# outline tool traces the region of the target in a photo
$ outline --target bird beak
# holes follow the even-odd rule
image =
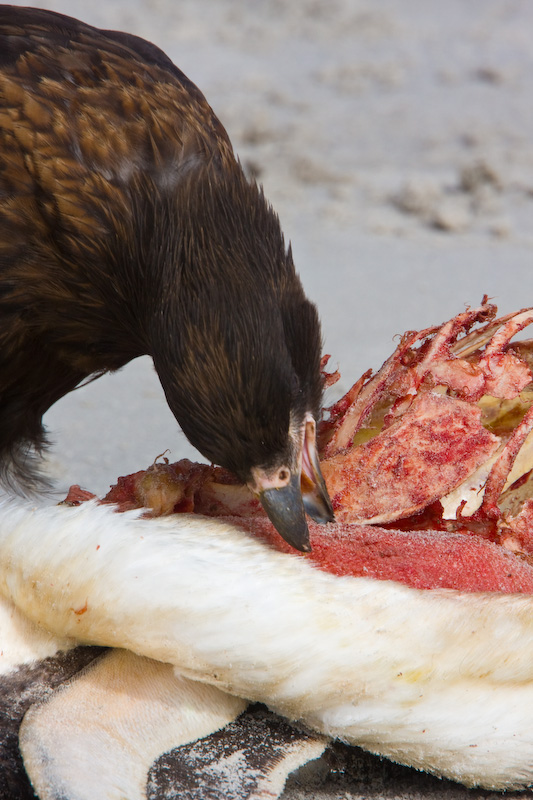
[[[311,548],[300,484],[300,475],[296,472],[290,475],[289,483],[279,488],[267,488],[258,493],[259,500],[273,525],[286,542],[296,549],[303,552],[309,552]]]
[[[317,523],[324,524],[334,521],[334,513],[325,482],[321,472],[316,443],[316,424],[314,419],[310,414],[306,416],[301,453],[301,488],[304,507],[310,517]]]
[[[333,510],[320,468],[316,445],[316,426],[313,417],[309,414],[305,420],[298,445],[299,452],[296,466],[292,469],[281,467],[269,474],[258,468],[252,470],[253,482],[249,483],[249,488],[259,499],[272,524],[287,543],[299,551],[309,552],[311,548],[305,510],[315,522],[326,523],[334,520]]]

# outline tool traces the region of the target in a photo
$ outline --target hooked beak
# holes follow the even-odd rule
[[[303,502],[308,515],[317,523],[324,524],[334,521],[334,513],[325,482],[321,472],[316,443],[316,423],[311,415],[306,416],[301,458],[301,486]]]
[[[311,547],[300,486],[300,475],[296,473],[290,475],[289,484],[279,488],[266,488],[257,495],[271,522],[286,542],[296,549],[303,552],[309,552]]]
[[[305,512],[315,521],[324,524],[334,520],[333,510],[320,468],[316,445],[315,421],[309,413],[306,417],[298,445],[299,451],[294,469],[284,466],[268,473],[258,468],[252,469],[253,481],[248,486],[259,499],[271,522],[286,542],[299,551],[309,552],[311,548]]]

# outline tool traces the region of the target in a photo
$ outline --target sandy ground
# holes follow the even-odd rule
[[[111,0],[51,0],[40,5],[79,17],[98,26],[132,31],[155,42],[198,84],[227,128],[242,162],[264,185],[266,193],[279,214],[307,290],[321,310],[325,348],[344,376],[335,393],[345,390],[367,367],[378,367],[391,351],[395,334],[441,322],[488,293],[504,312],[532,304],[533,208],[533,5],[525,0],[373,0],[251,0]],[[172,461],[184,456],[197,458],[174,422],[148,359],[139,359],[120,372],[81,389],[61,401],[45,417],[54,444],[48,465],[60,492],[75,481],[101,494],[117,476],[146,466],[168,447]],[[294,778],[286,797],[318,796],[319,784],[325,797],[467,795],[465,790],[357,755],[350,760],[341,747],[330,764],[309,770],[303,790]]]

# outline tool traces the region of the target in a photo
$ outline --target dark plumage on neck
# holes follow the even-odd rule
[[[168,259],[160,277],[159,304],[150,323],[150,350],[170,407],[190,441],[210,460],[229,469],[245,481],[250,480],[252,467],[271,469],[282,463],[292,463],[296,459],[294,438],[288,432],[302,427],[306,411],[317,417],[321,405],[320,350],[320,329],[315,307],[306,299],[289,252],[286,248],[278,219],[257,185],[247,181],[239,165],[223,172],[212,164],[193,171],[180,183],[176,207],[177,250],[173,263]]]

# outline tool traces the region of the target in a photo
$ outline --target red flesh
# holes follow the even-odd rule
[[[444,325],[405,334],[396,350],[374,377],[368,371],[332,408],[319,430],[323,472],[333,500],[337,522],[324,527],[310,523],[312,553],[298,555],[278,535],[251,494],[223,469],[185,462],[155,464],[147,470],[120,478],[102,502],[116,504],[118,510],[146,507],[151,514],[192,512],[226,519],[278,549],[306,559],[332,574],[396,580],[418,589],[456,589],[464,591],[533,592],[533,498],[524,500],[518,513],[505,519],[497,503],[520,446],[533,425],[533,411],[529,410],[508,436],[494,435],[481,424],[477,401],[483,396],[514,399],[532,380],[527,362],[509,346],[510,337],[533,321],[533,311],[519,312],[495,321],[496,309],[485,301],[480,308],[466,311]],[[487,479],[484,503],[471,517],[462,517],[460,508],[456,520],[444,520],[439,500],[468,478],[498,447],[503,448]],[[65,502],[76,504],[95,495],[73,486]],[[321,362],[326,386],[337,381],[339,373],[325,374],[326,356]]]

